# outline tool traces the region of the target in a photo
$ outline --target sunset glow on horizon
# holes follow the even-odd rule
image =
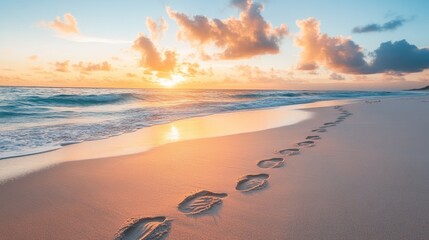
[[[0,86],[98,87],[145,88],[263,89],[403,89],[429,85],[429,38],[425,32],[429,16],[425,11],[429,6],[427,2],[404,3],[400,1],[383,1],[335,2],[323,3],[308,1],[286,3],[280,0],[266,1],[239,0],[211,2],[210,6],[199,0],[130,2],[105,1],[101,7],[95,2],[77,1],[73,2],[57,1],[25,2],[7,0],[0,3],[1,14],[0,19]],[[336,8],[334,16],[331,9]]]

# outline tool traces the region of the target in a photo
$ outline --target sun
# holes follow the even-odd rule
[[[167,88],[171,88],[175,86],[179,83],[184,81],[184,77],[180,75],[172,75],[171,78],[167,79],[168,78],[158,78],[157,82],[162,86]]]

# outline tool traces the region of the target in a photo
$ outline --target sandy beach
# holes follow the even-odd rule
[[[427,143],[429,116],[429,103],[427,97],[414,97],[351,102],[340,107],[326,106],[307,108],[312,117],[291,125],[229,135],[186,140],[160,145],[142,153],[84,161],[70,161],[3,183],[0,187],[0,239],[133,239],[136,235],[149,239],[427,239],[429,235],[429,161],[427,155]],[[103,143],[92,149],[103,153]],[[222,127],[222,118],[215,122]],[[79,151],[79,143],[73,147]]]
[[[88,1],[49,0],[45,1],[0,1],[0,202],[0,240],[340,240],[429,240],[429,35],[424,33],[429,21],[429,1],[267,1],[263,0],[179,1]]]

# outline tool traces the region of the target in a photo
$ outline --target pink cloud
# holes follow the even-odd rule
[[[177,64],[176,53],[173,51],[167,50],[162,53],[158,51],[158,50],[150,39],[144,35],[140,35],[134,42],[133,48],[141,53],[141,57],[139,65],[145,68],[150,71],[154,71],[157,72],[158,76],[170,76],[170,73],[175,69]]]
[[[157,40],[162,36],[163,32],[167,31],[168,29],[168,24],[165,19],[161,17],[159,23],[156,22],[156,21],[149,17],[147,17],[146,20],[146,25],[150,33],[151,37],[151,39],[156,40]]]
[[[111,71],[112,69],[111,64],[106,61],[99,63],[94,63],[90,62],[84,63],[85,62],[80,62],[76,64],[70,64],[70,60],[65,60],[67,61],[59,61],[54,63],[55,71],[62,72],[70,72],[71,68],[76,71],[80,71],[82,73],[87,73],[95,71]]]
[[[237,18],[232,17],[227,19],[210,19],[202,15],[198,15],[191,17],[183,13],[180,13],[167,8],[167,12],[170,18],[177,22],[179,29],[178,38],[192,42],[196,48],[200,49],[204,46],[209,45],[214,45],[223,51],[219,54],[221,59],[235,59],[250,58],[259,55],[279,53],[279,46],[282,39],[288,32],[286,25],[283,24],[278,27],[274,27],[262,17],[263,5],[250,0],[244,1],[233,1],[232,4],[241,10],[240,16]]]
[[[88,62],[89,63],[79,62],[78,64],[74,64],[73,67],[76,70],[84,73],[88,72],[99,71],[110,71],[112,68],[110,63],[106,61],[100,63],[96,63]]]
[[[56,62],[54,63],[55,69],[56,71],[63,72],[69,72],[69,62],[67,59],[66,61],[60,62]]]
[[[47,26],[53,30],[61,34],[79,34],[80,32],[79,28],[78,27],[78,23],[75,17],[70,13],[66,13],[65,15],[64,13],[64,20],[62,20],[60,16],[57,16],[54,21],[49,22],[48,21]]]
[[[331,37],[326,34],[322,34],[320,31],[320,22],[312,17],[304,20],[299,20],[296,22],[301,31],[299,36],[295,40],[296,44],[303,49],[301,55],[301,60],[298,68],[302,70],[312,70],[317,69],[318,65],[322,65],[330,69],[338,72],[355,73],[359,72],[359,68],[365,68],[367,64],[364,59],[364,55],[361,48],[351,40],[343,37]]]

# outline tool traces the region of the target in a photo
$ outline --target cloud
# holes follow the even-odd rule
[[[90,62],[84,63],[85,62],[80,62],[76,64],[70,64],[70,60],[65,60],[67,61],[58,61],[54,63],[55,71],[62,72],[70,72],[71,68],[76,71],[80,71],[82,73],[87,73],[97,71],[109,71],[112,69],[111,64],[106,61],[99,63],[94,63]]]
[[[147,17],[146,20],[146,25],[150,33],[151,39],[155,40],[159,40],[163,33],[164,32],[168,30],[168,25],[164,18],[161,17],[159,23],[159,25],[156,21],[149,17]]]
[[[316,63],[314,62],[303,63],[305,62],[301,63],[298,67],[299,70],[310,70],[308,71],[316,70],[318,67]]]
[[[32,55],[28,57],[28,59],[34,61],[38,59],[38,56],[36,55]]]
[[[317,68],[318,64],[324,65],[328,68],[337,72],[358,73],[362,68],[366,68],[367,64],[364,59],[364,55],[361,48],[351,40],[343,37],[330,37],[326,34],[320,33],[320,22],[313,18],[309,18],[304,20],[299,20],[296,22],[301,31],[299,36],[295,40],[296,44],[304,49],[301,54],[301,61],[298,68],[302,70],[313,70]]]
[[[210,45],[214,45],[223,51],[218,56],[223,59],[237,59],[250,58],[259,55],[279,53],[279,46],[282,39],[288,32],[286,25],[283,24],[278,27],[274,27],[262,17],[263,4],[255,3],[251,0],[235,0],[230,3],[242,10],[238,19],[233,17],[226,19],[210,19],[201,15],[190,17],[186,14],[177,12],[167,8],[167,12],[170,18],[177,22],[179,29],[178,38],[193,43],[196,48],[201,49],[205,46]]]
[[[55,71],[64,72],[69,72],[69,62],[67,59],[66,61],[60,62],[56,62],[54,63],[55,69]]]
[[[126,76],[130,78],[134,78],[138,76],[137,75],[133,73],[127,73]]]
[[[150,39],[142,34],[134,42],[133,49],[139,51],[141,55],[139,66],[143,67],[152,72],[156,72],[159,77],[170,77],[171,72],[175,70],[177,64],[176,53],[173,51],[167,50],[162,53],[158,51],[158,50]]]
[[[354,33],[360,33],[375,32],[392,31],[403,25],[408,20],[401,17],[397,17],[396,19],[389,21],[383,24],[370,24],[363,26],[359,27],[359,26],[353,28],[352,31]]]
[[[73,64],[73,68],[76,70],[81,72],[84,73],[96,71],[109,71],[112,69],[111,64],[106,61],[99,63],[94,63],[90,62],[86,63],[80,62],[77,64]]]
[[[198,63],[194,62],[185,62],[187,61],[180,63],[180,72],[183,76],[187,77],[206,76],[213,76],[213,70],[211,67],[206,69],[202,68]]]
[[[151,39],[142,34],[134,41],[133,49],[137,51],[141,54],[141,58],[138,66],[145,68],[144,74],[158,77],[159,78],[164,78],[171,79],[174,77],[173,75],[184,77],[192,77],[206,75],[212,75],[212,69],[204,69],[197,63],[183,60],[181,61],[178,60],[178,55],[175,51],[167,50],[163,51],[159,51]]]
[[[282,69],[276,69],[272,68],[268,69],[263,69],[257,66],[245,65],[234,65],[225,74],[221,76],[217,74],[211,76],[209,74],[202,78],[200,77],[190,79],[181,83],[181,88],[200,88],[223,89],[227,88],[234,89],[277,89],[281,88],[285,89],[289,89],[293,88],[302,90],[304,81],[295,77],[292,72]]]
[[[288,70],[269,68],[271,69],[263,69],[257,66],[242,65],[238,65],[233,68],[234,75],[231,77],[234,79],[243,79],[242,83],[247,83],[256,86],[259,88],[271,88],[286,87],[293,83],[294,84],[302,81],[293,76],[293,72],[286,71]]]
[[[345,80],[345,77],[337,73],[334,72],[330,74],[330,79],[333,80]]]
[[[405,40],[393,42],[390,41],[380,44],[379,48],[374,51],[373,55],[375,56],[373,61],[370,67],[373,72],[403,72],[407,73],[416,72],[420,72],[428,68],[429,68],[429,48],[423,48],[419,49],[417,46],[410,44]]]
[[[48,21],[47,26],[53,30],[61,34],[79,34],[80,32],[77,21],[74,16],[70,13],[65,13],[64,16],[64,20],[62,20],[60,16],[57,16],[54,21],[49,22]]]
[[[376,50],[367,56],[371,59],[367,62],[362,48],[351,40],[343,37],[331,37],[326,34],[320,33],[320,22],[313,18],[309,18],[304,20],[298,20],[297,24],[301,31],[299,36],[295,39],[295,43],[302,48],[301,59],[298,68],[302,70],[314,70],[320,65],[336,72],[352,74],[366,74],[400,72],[407,73],[416,72],[420,72],[429,67],[429,49],[425,48],[420,49],[404,40],[393,42],[390,41],[382,43]]]
[[[118,40],[102,38],[89,36],[82,34],[78,26],[78,22],[74,16],[70,13],[65,13],[63,21],[60,16],[57,16],[54,21],[48,21],[50,22],[42,21],[41,24],[42,27],[46,27],[52,30],[57,33],[57,36],[71,41],[80,42],[94,42],[98,43],[119,44],[124,44],[131,43],[130,41]]]

